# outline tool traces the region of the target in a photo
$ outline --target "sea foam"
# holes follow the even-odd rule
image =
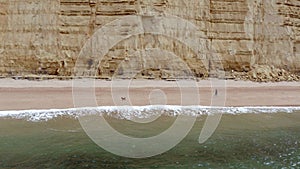
[[[22,119],[34,122],[47,121],[55,118],[62,117],[66,116],[76,118],[84,116],[93,115],[106,115],[121,119],[131,120],[132,119],[143,119],[161,115],[170,116],[186,115],[191,116],[211,115],[219,113],[235,115],[249,113],[280,113],[278,112],[287,113],[292,113],[300,111],[300,107],[219,107],[197,106],[173,106],[167,105],[169,106],[109,106],[86,108],[81,108],[59,109],[37,110],[29,110],[7,111],[0,111],[0,118],[5,118]]]

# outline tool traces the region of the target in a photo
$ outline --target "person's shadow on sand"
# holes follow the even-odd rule
[[[217,96],[218,94],[218,90],[216,88],[215,91],[214,96]]]

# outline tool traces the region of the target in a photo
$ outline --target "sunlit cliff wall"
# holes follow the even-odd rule
[[[149,11],[158,15],[170,14],[184,19],[196,25],[205,37],[206,51],[201,51],[203,56],[197,56],[185,46],[166,37],[155,35],[137,35],[123,41],[111,49],[100,64],[96,75],[105,78],[113,76],[117,70],[126,69],[126,65],[120,68],[120,63],[128,59],[128,53],[135,53],[141,49],[157,47],[173,52],[181,58],[198,77],[204,77],[208,75],[208,70],[223,69],[227,71],[250,71],[254,65],[272,65],[295,73],[300,73],[300,0],[294,0],[163,0],[32,0],[0,0],[0,75],[7,76],[35,74],[36,75],[50,75],[69,76],[73,75],[75,63],[81,49],[86,42],[98,29],[114,20],[130,15],[140,15]],[[140,71],[140,75],[149,78],[170,78],[179,74],[183,66],[179,64],[180,60],[168,56],[154,57],[135,55],[136,59],[129,59],[131,66],[140,65],[139,59],[146,65],[153,64]],[[214,62],[222,62],[222,68],[214,66]],[[172,65],[168,64],[171,59],[175,60]],[[116,73],[122,76],[122,71]]]

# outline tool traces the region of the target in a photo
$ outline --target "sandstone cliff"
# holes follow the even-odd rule
[[[135,35],[112,47],[98,66],[97,76],[101,78],[109,78],[113,76],[121,76],[130,68],[135,67],[139,72],[135,77],[168,79],[181,75],[187,65],[197,77],[202,78],[209,76],[209,72],[220,71],[230,72],[232,78],[232,72],[250,72],[240,77],[257,80],[255,73],[259,65],[268,65],[275,68],[296,74],[300,74],[300,0],[294,0],[203,0],[76,0],[0,0],[0,76],[7,76],[46,75],[69,76],[74,75],[74,67],[80,51],[88,39],[100,28],[116,19],[120,19],[125,16],[140,15],[150,12],[155,15],[164,15],[168,14],[182,18],[196,25],[201,33],[202,40],[204,47],[200,54],[196,54],[183,44],[164,36],[147,34]],[[159,48],[175,54],[177,56],[169,55],[159,56],[154,53],[147,55],[138,52],[149,48]],[[86,58],[86,66],[90,65],[90,60]],[[216,62],[221,62],[222,68],[218,67]],[[269,80],[275,79],[268,75]],[[292,76],[288,72],[285,76]],[[182,60],[186,65],[182,65]],[[217,60],[214,56],[218,56]]]

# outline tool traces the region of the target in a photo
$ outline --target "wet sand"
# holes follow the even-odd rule
[[[300,82],[265,83],[258,83],[239,81],[226,81],[226,87],[222,85],[224,84],[223,81],[217,81],[218,85],[214,87],[211,87],[211,82],[208,80],[197,82],[200,99],[199,105],[210,106],[212,97],[220,97],[225,99],[222,99],[224,106],[300,106]],[[39,109],[55,109],[72,108],[74,107],[72,94],[72,81],[61,81],[57,80],[43,81],[29,81],[23,80],[1,79],[0,82],[0,110],[16,110]],[[109,81],[97,80],[95,83],[95,92],[98,106],[134,105],[137,106],[152,104],[148,96],[155,90],[161,89],[167,98],[164,103],[170,105],[181,105],[181,92],[176,82],[141,80],[135,81],[127,88],[114,87],[112,91],[111,83],[113,82]],[[128,91],[129,95],[126,99],[122,101],[121,97],[124,91]],[[186,93],[194,94],[195,90],[183,90]],[[214,96],[216,88],[218,91],[218,95]]]

